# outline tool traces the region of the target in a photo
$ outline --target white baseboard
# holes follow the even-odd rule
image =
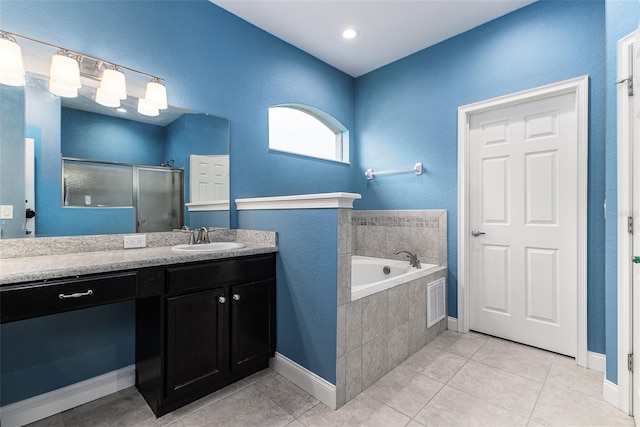
[[[336,409],[336,387],[324,379],[281,354],[276,352],[275,356],[270,361],[270,367],[275,371],[332,409]]]
[[[19,427],[48,417],[129,387],[135,385],[135,364],[120,369],[46,393],[27,399],[4,406],[0,408],[0,420],[3,427]]]
[[[450,316],[448,318],[448,330],[454,330],[452,331],[458,332],[458,319]]]
[[[606,368],[606,356],[603,354],[587,351],[587,368],[593,370],[604,373]]]
[[[620,406],[618,391],[618,386],[615,384],[609,381],[605,378],[603,382],[603,399],[618,409]]]

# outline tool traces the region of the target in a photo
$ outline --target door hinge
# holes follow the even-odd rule
[[[628,354],[628,370],[632,372],[634,371],[633,361],[634,357],[633,353],[629,353],[631,354]]]
[[[634,221],[632,216],[629,216],[628,219],[628,233],[633,234],[634,225]]]

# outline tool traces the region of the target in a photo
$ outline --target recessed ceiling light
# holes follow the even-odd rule
[[[348,40],[356,38],[359,34],[359,32],[357,29],[353,28],[347,28],[342,32],[342,36],[343,38]]]
[[[128,111],[124,108],[120,107],[121,108],[117,108],[116,111],[120,113],[125,113]]]

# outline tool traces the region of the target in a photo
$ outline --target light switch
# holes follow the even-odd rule
[[[0,219],[13,219],[13,205],[0,205]]]

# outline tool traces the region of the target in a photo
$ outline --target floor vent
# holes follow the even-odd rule
[[[427,327],[430,327],[445,317],[446,313],[445,306],[445,277],[432,282],[427,285]]]

